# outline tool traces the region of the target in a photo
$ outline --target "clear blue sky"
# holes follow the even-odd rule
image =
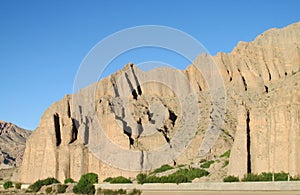
[[[1,77],[0,88],[1,92],[0,101],[0,119],[14,123],[24,128],[33,129],[37,127],[42,114],[51,104],[60,99],[66,94],[72,93],[73,81],[80,63],[92,47],[105,37],[122,29],[139,25],[164,25],[179,29],[191,35],[200,41],[212,55],[220,51],[230,52],[239,41],[252,41],[257,35],[270,28],[277,27],[283,27],[300,20],[300,0],[277,1],[273,0],[206,1],[198,0],[193,1],[173,0],[128,0],[110,1],[56,0],[32,1],[0,0],[0,55]],[[131,59],[128,55],[121,60],[117,60],[121,67],[129,61],[139,61],[138,57]],[[177,64],[178,68],[183,68],[188,64]]]

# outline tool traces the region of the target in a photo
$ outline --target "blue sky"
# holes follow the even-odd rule
[[[203,44],[212,55],[220,51],[230,52],[239,41],[252,41],[257,35],[270,28],[277,27],[283,27],[300,20],[299,8],[300,4],[299,0],[276,1],[272,0],[207,1],[154,0],[148,1],[144,0],[110,1],[56,0],[32,1],[0,0],[0,62],[1,72],[0,120],[12,122],[24,128],[33,129],[37,127],[42,113],[54,102],[61,99],[66,94],[72,93],[73,83],[77,71],[83,59],[94,45],[111,34],[126,28],[142,25],[163,25],[173,27],[190,34]],[[131,61],[139,63],[144,60],[165,61],[182,70],[187,65],[184,59],[178,59],[173,54],[161,55],[160,51],[150,49],[137,51],[121,57],[115,60],[115,65],[105,73],[109,74]]]

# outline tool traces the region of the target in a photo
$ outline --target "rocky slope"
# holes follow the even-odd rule
[[[261,34],[251,43],[240,42],[231,53],[219,53],[215,56],[201,55],[184,71],[167,68],[158,68],[144,73],[131,62],[116,73],[72,95],[65,96],[62,100],[55,103],[43,114],[39,126],[28,140],[21,169],[20,178],[21,182],[32,182],[38,179],[51,176],[62,180],[69,177],[78,180],[83,173],[90,172],[98,173],[101,181],[110,176],[134,176],[141,171],[147,172],[162,164],[170,163],[177,164],[187,164],[199,167],[201,159],[214,160],[215,164],[209,168],[211,173],[208,179],[218,180],[226,174],[242,176],[250,172],[288,172],[292,175],[300,175],[299,135],[300,131],[300,92],[299,88],[300,52],[300,23],[296,23],[281,29],[272,29]],[[197,67],[210,67],[211,63],[216,64],[224,82],[225,92],[219,87],[213,88],[216,72],[209,72],[210,77],[205,77],[205,71],[201,72]],[[221,155],[231,149],[231,154],[229,159]]]
[[[23,129],[13,124],[8,122],[0,121],[0,164],[1,168],[6,168],[17,167],[21,165],[23,155],[25,148],[26,139],[30,136],[31,132],[31,131]]]

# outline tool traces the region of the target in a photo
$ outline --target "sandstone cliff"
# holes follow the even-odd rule
[[[86,172],[94,172],[99,174],[100,181],[109,176],[134,176],[141,171],[148,171],[166,163],[189,164],[197,165],[202,158],[215,159],[231,148],[231,153],[228,167],[221,167],[213,171],[224,174],[243,175],[250,172],[286,171],[296,176],[300,174],[299,144],[300,122],[299,108],[300,98],[299,82],[300,58],[300,23],[296,23],[281,29],[272,29],[260,35],[251,43],[240,42],[230,54],[220,53],[213,57],[202,54],[184,71],[167,68],[158,68],[144,73],[131,62],[116,73],[72,95],[68,95],[48,108],[43,115],[38,127],[27,141],[20,176],[21,182],[32,182],[40,178],[55,177],[61,180],[70,177],[77,180]],[[226,109],[221,118],[216,117],[221,106],[211,101],[213,95],[218,95],[219,89],[213,92],[209,89],[207,80],[196,67],[204,62],[209,65],[211,58],[216,63],[224,82],[226,90],[226,97],[220,96],[226,103]],[[213,148],[203,148],[202,141]],[[221,135],[209,137],[208,133]],[[223,119],[222,126],[216,122]],[[199,152],[199,148],[203,149],[203,153]]]

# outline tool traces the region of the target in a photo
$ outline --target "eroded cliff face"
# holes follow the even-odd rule
[[[198,65],[211,60],[210,56],[202,54],[184,71],[167,68],[158,68],[147,72],[143,72],[130,62],[123,69],[108,77],[84,89],[73,95],[68,95],[47,109],[41,119],[39,126],[32,134],[27,141],[20,176],[20,182],[33,182],[44,177],[55,177],[62,181],[69,177],[78,180],[83,173],[94,172],[98,174],[100,180],[110,177],[122,175],[128,177],[133,177],[141,171],[148,171],[155,168],[160,164],[172,163],[197,165],[202,158],[213,159],[231,148],[231,154],[228,167],[220,167],[218,171],[226,174],[242,176],[247,172],[284,171],[296,175],[300,175],[299,146],[300,122],[299,108],[300,98],[299,82],[300,59],[300,22],[281,29],[272,29],[258,36],[252,43],[240,43],[230,54],[218,53],[213,59],[217,65],[226,87],[226,101],[226,112],[224,112],[224,122],[222,126],[216,126],[216,110],[220,105],[212,105],[211,97],[212,93],[202,72],[197,69]],[[221,132],[216,141],[212,139],[208,140],[213,147],[206,153],[200,154],[199,149],[206,135],[209,130]],[[160,157],[154,151],[160,151]],[[168,151],[172,151],[172,157]],[[186,142],[181,140],[191,140]]]

